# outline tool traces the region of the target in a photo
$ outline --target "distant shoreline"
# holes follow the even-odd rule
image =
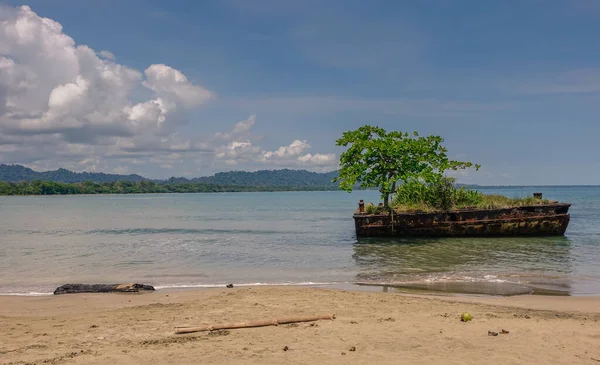
[[[175,193],[179,194],[192,193],[257,192],[279,192],[302,191],[342,191],[338,186],[245,186],[190,183],[183,183],[161,184],[148,181],[135,182],[115,182],[97,183],[93,182],[77,183],[59,183],[48,181],[35,181],[31,182],[12,183],[0,182],[0,196],[35,196],[58,195],[105,195],[160,194]]]
[[[152,194],[186,194],[209,193],[232,193],[255,192],[305,192],[328,191],[345,191],[335,186],[247,186],[200,184],[161,184],[149,182],[125,182],[95,183],[91,182],[81,183],[58,183],[50,181],[40,181],[16,183],[0,181],[0,196],[62,196],[85,195],[129,195]],[[467,189],[480,190],[534,188],[546,189],[551,188],[596,188],[600,185],[502,185],[494,186],[466,185],[458,185]],[[357,188],[356,191],[372,191],[377,189],[363,189]]]
[[[289,192],[317,192],[338,191],[342,192],[344,190],[338,189],[306,189],[284,190],[270,190],[234,190],[212,191],[177,192],[147,192],[125,193],[70,193],[60,194],[62,193],[54,194],[0,194],[0,197],[21,197],[44,196],[100,196],[123,195],[159,195],[170,194],[174,195],[193,194],[207,194],[230,193],[266,193]]]

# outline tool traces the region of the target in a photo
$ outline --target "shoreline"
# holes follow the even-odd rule
[[[451,363],[474,364],[548,363],[559,364],[588,364],[600,357],[598,322],[600,318],[600,297],[513,296],[509,297],[442,296],[432,295],[350,291],[326,288],[298,287],[236,287],[193,290],[158,291],[141,294],[77,294],[39,297],[0,296],[0,364],[46,363],[93,364],[117,363],[126,365],[149,363],[263,364],[267,363],[320,364],[388,364],[407,363],[424,364]],[[337,319],[318,322],[174,335],[174,326],[180,326],[273,319],[291,316],[309,316],[335,313]],[[471,312],[473,320],[466,323],[460,321],[461,312]],[[510,332],[490,337],[488,331],[500,332],[501,328]]]
[[[507,297],[529,295],[544,296],[589,297],[600,296],[600,293],[572,293],[566,290],[547,288],[516,282],[511,282],[502,280],[482,281],[467,281],[455,280],[453,281],[439,281],[431,282],[427,281],[411,282],[285,282],[268,283],[264,282],[248,283],[230,283],[237,288],[259,288],[264,287],[268,288],[279,287],[304,288],[321,288],[337,290],[363,292],[391,292],[403,294],[409,294],[413,293],[437,296],[474,296]],[[216,284],[152,284],[157,292],[201,290],[225,288],[229,283],[220,283]],[[46,292],[30,291],[0,292],[0,297],[8,296],[25,297],[38,297],[53,296],[53,290]],[[101,283],[105,285],[114,283]]]

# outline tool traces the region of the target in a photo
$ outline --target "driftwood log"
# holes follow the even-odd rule
[[[64,294],[87,293],[109,293],[113,292],[128,293],[136,293],[142,291],[155,291],[154,286],[136,283],[130,284],[66,284],[59,287],[54,291],[54,295]]]
[[[303,322],[309,322],[321,320],[331,320],[335,319],[335,314],[327,314],[329,315],[307,316],[301,316],[287,317],[271,320],[261,320],[244,322],[230,323],[225,323],[210,325],[203,325],[195,327],[175,327],[175,334],[182,334],[205,331],[210,331],[224,329],[235,329],[242,328],[261,327],[274,325]]]

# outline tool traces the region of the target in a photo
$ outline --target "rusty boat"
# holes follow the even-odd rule
[[[382,214],[369,214],[364,211],[364,201],[359,201],[359,208],[353,216],[355,223],[357,237],[450,237],[547,236],[560,236],[564,235],[570,220],[569,209],[572,204],[566,203],[552,202],[544,204],[497,209],[468,209],[433,212],[394,212]]]

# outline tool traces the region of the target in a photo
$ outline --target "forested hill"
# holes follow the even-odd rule
[[[0,164],[0,181],[11,182],[28,182],[36,180],[43,181],[51,181],[61,183],[79,183],[87,181],[91,181],[99,183],[109,182],[124,181],[136,182],[145,180],[145,178],[137,174],[125,175],[111,174],[91,172],[73,172],[62,168],[57,170],[41,172],[38,172],[21,165],[12,165]]]
[[[240,171],[222,172],[211,176],[188,179],[179,177],[175,177],[165,180],[154,180],[155,183],[180,184],[196,184],[247,187],[300,187],[304,188],[315,187],[321,188],[326,187],[335,188],[337,184],[330,182],[337,176],[337,172],[319,173],[302,170],[294,170],[285,169],[281,170],[264,170],[253,172]],[[0,164],[0,181],[16,183],[16,182],[49,181],[60,183],[80,183],[88,181],[102,183],[122,181],[137,182],[150,179],[135,174],[124,175],[89,172],[76,173],[62,168],[54,171],[38,172],[20,165],[10,165]]]
[[[297,170],[284,169],[280,170],[263,170],[252,172],[241,171],[221,172],[212,176],[189,179],[181,178],[171,178],[166,181],[168,183],[196,183],[222,185],[249,186],[255,187],[262,186],[280,187],[284,186],[291,187],[308,187],[312,186],[319,187],[337,187],[338,183],[332,183],[332,181],[337,175],[337,171],[325,173],[318,173],[305,170]]]

